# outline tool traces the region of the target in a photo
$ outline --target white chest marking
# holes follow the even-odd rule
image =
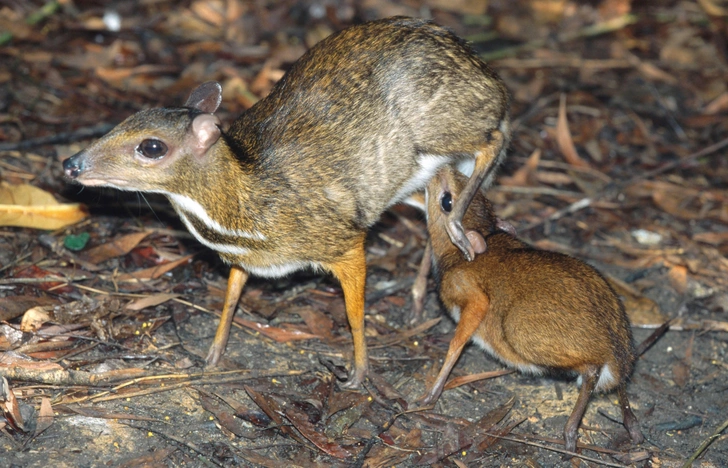
[[[315,271],[322,270],[318,263],[302,261],[295,261],[289,263],[264,267],[252,266],[241,264],[241,267],[252,274],[256,276],[268,278],[280,278],[296,271],[302,270],[307,268],[311,268]]]
[[[420,156],[418,162],[419,166],[416,172],[402,186],[396,194],[390,201],[388,207],[401,201],[416,191],[424,188],[429,181],[442,166],[450,162],[450,158],[446,156],[436,155],[429,155],[425,154]]]

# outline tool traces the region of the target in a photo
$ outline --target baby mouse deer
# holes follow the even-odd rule
[[[564,429],[566,449],[573,452],[576,448],[578,428],[593,390],[608,391],[616,387],[625,426],[635,444],[644,441],[638,422],[630,407],[626,391],[626,383],[636,359],[630,326],[622,303],[607,282],[594,268],[570,256],[531,248],[512,234],[500,229],[491,205],[482,192],[477,193],[463,219],[465,232],[476,252],[475,260],[467,263],[450,241],[445,228],[448,216],[466,184],[465,178],[448,168],[444,168],[429,184],[427,190],[428,226],[432,251],[433,269],[442,303],[458,323],[440,373],[420,401],[421,406],[431,404],[440,396],[447,378],[466,344],[470,339],[505,364],[526,373],[537,374],[552,371],[578,374],[582,383],[578,399]]]
[[[423,188],[439,167],[474,158],[475,170],[445,227],[462,250],[472,251],[460,223],[470,196],[493,178],[493,170],[504,157],[508,138],[508,94],[501,80],[462,40],[443,28],[424,20],[396,17],[354,26],[325,38],[301,57],[275,86],[271,93],[237,118],[225,133],[215,113],[221,101],[221,85],[208,81],[194,90],[183,107],[150,109],[133,114],[97,142],[63,162],[66,175],[84,185],[165,194],[190,232],[231,266],[222,318],[207,358],[208,365],[215,365],[224,351],[237,301],[249,274],[275,279],[306,267],[331,272],[341,282],[354,344],[354,368],[346,386],[358,387],[369,369],[364,335],[365,233],[387,208]]]

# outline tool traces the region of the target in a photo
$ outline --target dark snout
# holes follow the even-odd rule
[[[78,177],[84,170],[86,165],[86,155],[85,151],[81,151],[63,161],[63,166],[65,174],[70,178],[74,179]]]

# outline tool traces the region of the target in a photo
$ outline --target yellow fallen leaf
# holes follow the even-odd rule
[[[50,193],[28,184],[14,185],[4,182],[0,182],[0,226],[12,226],[51,230],[59,229],[78,222],[85,218],[88,214],[84,206],[80,204],[60,204]]]
[[[43,324],[51,320],[50,314],[41,307],[33,307],[25,312],[21,321],[20,329],[24,332],[33,332],[41,328]]]
[[[590,166],[587,162],[580,157],[574,145],[571,133],[569,129],[566,113],[566,97],[562,92],[561,96],[556,130],[557,144],[565,160],[570,164],[577,167],[589,168]]]

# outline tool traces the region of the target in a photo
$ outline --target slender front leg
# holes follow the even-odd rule
[[[578,429],[586,409],[589,400],[599,378],[599,370],[596,368],[590,368],[588,371],[582,374],[582,386],[575,406],[565,426],[564,432],[565,446],[567,451],[575,452],[577,443]]]
[[[644,437],[641,432],[637,418],[632,411],[627,397],[626,388],[626,384],[623,383],[618,389],[618,397],[623,416],[623,423],[625,427],[630,435],[633,444],[639,444],[644,442]]]
[[[487,313],[489,306],[489,301],[486,295],[474,288],[471,296],[462,312],[453,338],[450,343],[446,357],[442,367],[434,383],[418,401],[416,406],[427,406],[436,401],[442,393],[446,380],[462,352],[464,347],[483,321]]]
[[[368,372],[368,358],[364,332],[365,293],[366,271],[365,250],[364,246],[365,238],[363,234],[354,248],[336,262],[329,265],[330,269],[340,282],[344,295],[347,317],[351,328],[354,348],[354,366],[348,380],[342,387],[352,389],[360,387]]]
[[[247,272],[237,266],[232,266],[229,276],[228,282],[222,314],[213,342],[206,358],[206,367],[213,367],[217,365],[226,347],[235,310],[243,288],[246,283],[249,276]]]
[[[418,272],[411,290],[412,296],[412,308],[410,312],[408,323],[413,324],[420,322],[422,317],[427,291],[427,282],[431,267],[432,262],[431,253],[431,245],[428,238]]]
[[[475,164],[473,172],[465,187],[460,194],[448,216],[446,227],[451,240],[462,252],[468,261],[472,261],[475,257],[475,253],[465,234],[462,224],[463,217],[471,201],[490,172],[495,169],[495,164],[504,144],[504,134],[498,130],[492,130],[490,137],[490,141],[475,153]]]

